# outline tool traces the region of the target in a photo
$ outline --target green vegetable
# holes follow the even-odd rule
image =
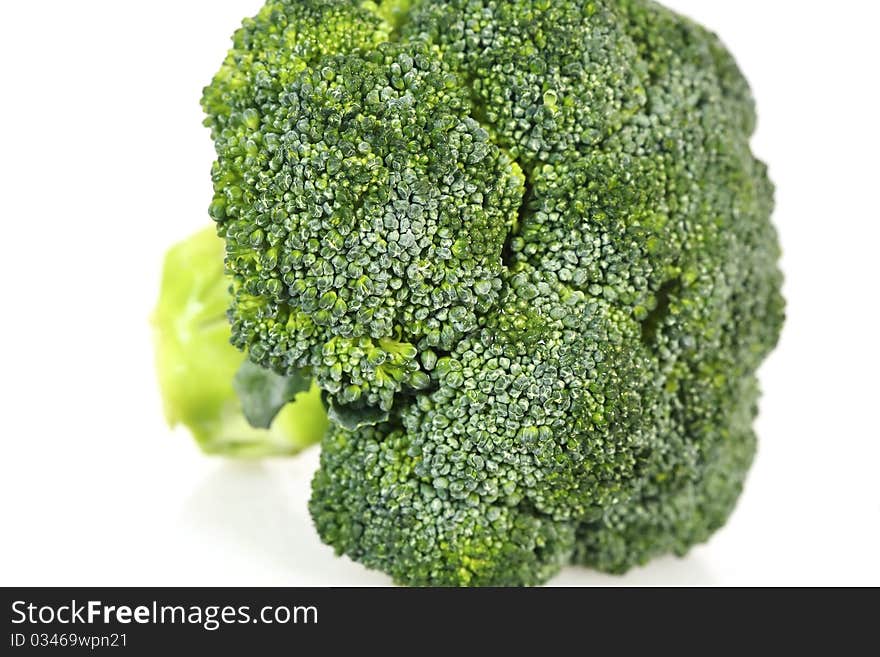
[[[739,495],[755,451],[756,369],[778,340],[784,314],[777,239],[772,224],[773,186],[748,146],[756,122],[752,96],[733,59],[711,32],[647,0],[421,0],[373,3],[355,0],[271,0],[235,34],[230,54],[202,97],[217,153],[211,214],[226,245],[226,266],[232,281],[231,340],[252,362],[283,377],[313,375],[332,414],[309,506],[317,531],[335,550],[411,585],[539,584],[571,561],[617,573],[665,552],[683,554],[725,523]]]
[[[229,344],[230,331],[226,316],[229,301],[229,281],[224,274],[222,240],[218,239],[213,228],[208,228],[175,245],[166,255],[159,301],[153,319],[156,341],[156,359],[166,416],[170,425],[182,424],[189,428],[204,452],[239,457],[255,457],[295,453],[320,440],[328,424],[317,386],[284,380],[283,402],[279,401],[276,408],[262,411],[262,428],[254,428],[245,418],[241,401],[233,388],[234,377],[249,373],[251,380],[280,379],[276,374],[260,370],[245,361],[245,356]],[[257,396],[254,403],[266,404],[266,394]]]

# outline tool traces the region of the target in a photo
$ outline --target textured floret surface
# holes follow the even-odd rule
[[[218,155],[212,174],[216,193],[209,211],[226,243],[226,268],[233,281],[232,341],[256,363],[282,374],[305,371],[313,375],[336,419],[324,439],[310,507],[319,535],[337,550],[404,583],[426,585],[537,584],[571,561],[617,574],[662,553],[684,553],[724,524],[736,503],[755,451],[756,370],[777,341],[784,317],[777,239],[772,223],[773,186],[748,145],[756,122],[752,95],[734,60],[714,34],[649,0],[271,0],[235,34],[233,48],[202,99]]]

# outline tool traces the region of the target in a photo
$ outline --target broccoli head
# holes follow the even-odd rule
[[[333,420],[324,438],[310,508],[320,536],[338,551],[411,585],[538,584],[572,561],[616,573],[666,552],[681,554],[725,523],[735,504],[755,451],[756,370],[777,341],[784,317],[778,243],[772,224],[773,190],[765,167],[749,150],[756,117],[751,93],[736,64],[714,34],[649,0],[272,0],[234,36],[233,49],[202,98],[217,151],[211,214],[226,245],[226,267],[232,281],[231,340],[254,364],[285,377],[313,377]]]

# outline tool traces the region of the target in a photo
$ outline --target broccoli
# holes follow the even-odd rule
[[[784,317],[777,237],[770,222],[774,187],[748,145],[757,120],[750,90],[733,59],[714,34],[649,0],[271,0],[235,34],[233,48],[202,98],[216,150],[210,213],[226,246],[226,267],[231,279],[231,340],[254,365],[282,376],[315,380],[332,420],[325,434],[309,507],[318,533],[335,550],[411,585],[528,585],[543,582],[565,564],[576,563],[619,574],[662,553],[683,554],[723,525],[734,507],[755,452],[756,370],[777,342]]]
[[[165,258],[159,301],[153,317],[156,347],[156,360],[166,417],[170,425],[183,424],[190,430],[201,448],[207,453],[241,457],[293,454],[320,440],[328,426],[317,385],[291,387],[286,379],[269,372],[262,372],[247,363],[244,355],[230,345],[230,331],[226,316],[229,303],[229,280],[224,275],[223,244],[213,227],[208,227],[170,248]],[[244,395],[259,392],[258,403],[272,402],[265,394],[267,380],[284,396],[259,419],[251,410],[258,408]]]

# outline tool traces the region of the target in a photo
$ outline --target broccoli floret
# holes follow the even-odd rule
[[[226,263],[233,282],[232,341],[254,363],[286,377],[314,375],[334,419],[324,439],[309,508],[321,537],[336,550],[409,584],[536,584],[570,561],[617,573],[665,552],[682,554],[723,525],[736,503],[755,452],[756,370],[778,339],[784,315],[771,182],[748,145],[756,120],[752,93],[734,61],[715,35],[649,0],[404,0],[377,3],[341,0],[274,0],[236,34],[233,49],[203,98],[217,152],[211,213],[226,244]]]
[[[227,135],[234,138],[237,130],[251,122],[262,107],[275,105],[285,89],[303,70],[314,67],[327,55],[348,53],[356,49],[368,49],[388,40],[394,27],[372,2],[328,0],[308,0],[304,2],[293,0],[269,0],[255,17],[246,20],[233,37],[233,46],[219,71],[203,94],[202,103],[207,115],[206,125],[211,128],[214,139],[224,141]]]
[[[524,180],[517,167],[468,113],[466,94],[453,86],[436,50],[388,43],[365,54],[327,56],[320,67],[300,71],[274,103],[263,103],[254,119],[223,140],[218,163],[218,196],[213,209],[227,244],[227,264],[236,281],[232,331],[235,346],[246,347],[253,361],[284,374],[310,367],[320,385],[338,405],[377,406],[388,411],[398,390],[423,388],[428,380],[418,359],[420,348],[448,349],[478,326],[478,317],[494,307],[502,285],[500,252],[521,201]],[[230,176],[241,182],[230,188]]]
[[[241,402],[234,389],[234,380],[246,357],[230,344],[230,330],[226,314],[230,302],[228,278],[224,275],[223,243],[212,226],[171,247],[166,254],[159,300],[153,318],[156,347],[156,360],[166,417],[171,427],[181,423],[190,430],[201,448],[207,453],[241,457],[256,457],[296,453],[321,440],[328,424],[317,384],[299,394],[276,415],[268,428],[256,428],[246,419]]]
[[[421,457],[416,439],[400,426],[382,424],[363,428],[354,433],[339,427],[332,428],[322,443],[321,466],[314,477],[310,508],[323,541],[370,567],[383,569],[397,580],[412,585],[512,585],[537,584],[548,578],[569,560],[574,544],[573,524],[530,512],[525,505],[471,503],[449,492],[449,481],[438,477],[434,483],[419,475]],[[484,474],[495,462],[486,462],[475,452],[468,467]],[[446,457],[459,453],[450,447]]]
[[[493,0],[425,0],[414,5],[403,33],[413,38],[424,37],[435,43],[469,89],[475,112],[489,128],[496,142],[505,148],[529,170],[538,163],[563,161],[578,153],[588,154],[645,104],[645,68],[612,2],[552,0],[497,2]]]
[[[338,430],[324,442],[321,471],[315,478],[311,507],[317,528],[325,540],[367,564],[386,570],[402,581],[421,584],[536,583],[568,559],[573,547],[573,529],[582,518],[598,518],[634,476],[640,455],[650,441],[654,426],[652,389],[641,381],[649,365],[637,323],[617,309],[555,284],[554,280],[526,266],[513,274],[499,313],[482,329],[460,341],[451,354],[438,359],[432,373],[435,390],[407,406],[385,426],[356,432]]]

